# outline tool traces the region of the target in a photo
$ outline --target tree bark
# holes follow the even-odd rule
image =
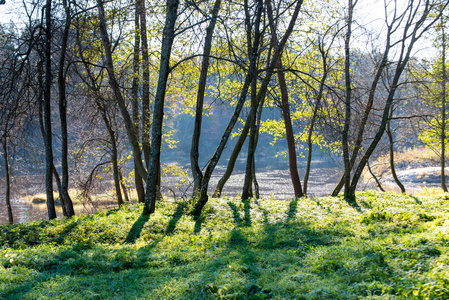
[[[108,118],[107,113],[106,107],[102,106],[98,101],[98,99],[96,99],[97,106],[101,113],[104,122],[107,128],[110,140],[111,148],[111,158],[113,166],[113,175],[118,205],[120,207],[124,203],[121,191],[120,184],[120,180],[118,162],[118,154],[116,140],[116,135]]]
[[[7,138],[5,135],[2,139],[3,153],[5,172],[5,199],[7,208],[9,225],[12,225],[14,222],[12,208],[10,199],[11,195],[10,171],[9,160],[8,151]]]
[[[41,135],[45,144],[45,136],[46,138],[45,129],[43,111],[43,94],[42,89],[39,89],[38,96],[37,95],[38,107],[38,116]],[[56,168],[53,162],[52,167],[53,175],[56,182],[59,194],[62,195],[61,184],[60,176],[59,175]],[[68,217],[68,214],[64,201],[62,201],[63,215]],[[38,71],[38,80],[39,82],[43,82],[42,74],[42,70]],[[40,64],[38,64],[38,68],[42,68]]]
[[[250,67],[249,72],[252,72],[251,81],[251,102],[250,117],[250,132],[248,146],[245,174],[242,196],[242,200],[246,200],[253,196],[251,187],[253,178],[253,164],[255,159],[254,157],[256,149],[255,138],[257,130],[256,123],[256,116],[259,105],[258,101],[261,101],[257,94],[257,54],[260,44],[262,38],[260,28],[262,11],[263,9],[263,4],[262,0],[256,0],[256,11],[254,23],[254,28],[251,28],[250,23],[251,18],[247,1],[245,1],[245,11],[246,19],[248,52],[250,53]],[[252,41],[252,31],[254,31],[254,41]]]
[[[148,172],[148,176],[143,214],[152,214],[155,210],[155,203],[159,193],[160,187],[158,184],[158,177],[160,174],[160,156],[164,107],[167,80],[170,70],[169,66],[171,51],[175,35],[175,25],[177,18],[177,13],[179,4],[179,0],[169,0],[167,3],[167,12],[162,43],[160,64],[158,81],[155,99],[154,101],[153,120],[151,136],[151,143],[150,162]]]
[[[53,192],[52,175],[53,177],[53,157],[52,140],[51,117],[51,89],[52,81],[51,58],[52,21],[51,20],[51,0],[46,0],[45,11],[45,20],[46,24],[45,29],[45,42],[44,46],[45,60],[45,71],[44,94],[44,116],[45,136],[44,140],[46,157],[46,178],[45,180],[48,216],[50,220],[56,218],[56,213]]]
[[[286,138],[288,147],[289,169],[294,191],[295,198],[299,198],[304,196],[299,176],[297,164],[297,160],[294,136],[291,119],[290,112],[287,86],[283,70],[282,60],[282,56],[280,56],[276,63],[278,70],[277,74],[281,95],[282,111],[286,133]],[[274,21],[272,7],[270,1],[267,1],[267,11],[269,22],[273,47],[274,49],[278,50],[279,44]]]
[[[346,93],[345,98],[345,117],[344,126],[342,134],[342,141],[344,164],[344,195],[347,200],[351,202],[355,199],[350,199],[349,194],[350,182],[351,170],[349,158],[349,133],[351,118],[351,99],[352,89],[351,85],[350,56],[350,41],[352,32],[353,2],[352,0],[348,0],[347,32],[346,32],[344,45],[345,53],[345,89]]]
[[[300,198],[304,196],[299,177],[298,169],[297,164],[297,159],[295,146],[295,142],[291,119],[290,112],[288,96],[288,92],[284,72],[279,70],[278,75],[278,79],[281,92],[282,110],[284,121],[285,128],[286,132],[286,137],[288,146],[289,166],[290,173],[292,182],[294,188],[294,192],[295,198]],[[282,64],[282,60],[280,58],[278,67],[281,69],[283,68]],[[311,153],[310,148],[309,151]]]
[[[445,176],[445,163],[446,165],[445,156],[446,132],[446,86],[447,82],[446,67],[446,45],[445,28],[444,17],[442,17],[441,31],[442,37],[442,86],[441,109],[441,120],[442,118],[441,129],[441,186],[444,192],[448,192],[448,189],[446,185]]]
[[[193,196],[198,195],[199,193],[203,175],[198,161],[199,157],[199,143],[201,132],[201,128],[205,93],[208,70],[209,69],[210,55],[212,44],[213,34],[219,11],[221,3],[221,0],[216,0],[212,11],[212,15],[208,26],[206,30],[205,44],[203,50],[203,57],[198,87],[196,106],[195,120],[190,155],[191,167],[194,183]]]
[[[390,158],[389,160],[391,172],[395,182],[397,184],[401,191],[401,193],[405,193],[406,191],[404,186],[400,181],[397,175],[395,167],[394,156],[394,141],[391,130],[390,125],[391,127],[391,121],[392,120],[389,120],[387,124],[386,131],[389,141],[389,154]],[[391,119],[393,110],[391,110],[390,114],[390,118]]]
[[[139,75],[140,37],[140,6],[139,8],[140,1],[136,1],[135,8],[135,19],[134,40],[133,63],[133,78],[131,91],[132,97],[132,118],[134,125],[134,130],[138,141],[140,139],[139,112],[138,94],[139,84]],[[138,171],[138,160],[142,160],[142,158],[136,156],[137,154],[133,152],[134,164],[134,178],[138,201],[140,203],[144,203],[145,199],[145,190],[143,182],[144,180]]]
[[[59,111],[61,126],[61,163],[62,171],[61,192],[60,197],[61,201],[67,210],[68,217],[71,217],[75,215],[72,201],[68,192],[69,177],[68,162],[68,143],[67,120],[67,108],[66,89],[66,85],[64,73],[65,69],[65,61],[67,49],[67,44],[71,20],[70,9],[66,0],[63,0],[63,6],[65,10],[66,17],[64,31],[63,30],[61,49],[59,64],[58,77],[59,101]]]
[[[140,25],[141,52],[142,54],[142,122],[142,147],[144,155],[146,166],[148,169],[150,157],[150,132],[151,128],[150,119],[150,102],[149,65],[150,67],[149,60],[148,39],[147,34],[146,11],[145,0],[138,0],[139,9]]]
[[[385,192],[385,191],[382,186],[376,175],[374,174],[370,166],[369,161],[367,163],[367,167],[369,172],[374,179],[379,189],[383,192]]]
[[[239,154],[248,134],[250,126],[250,115],[248,115],[247,120],[246,118],[245,124],[233,150],[229,159],[227,167],[223,175],[219,181],[214,192],[213,197],[220,197],[224,186],[231,175],[233,171],[235,164]]]
[[[318,116],[318,111],[320,108],[324,90],[325,84],[327,77],[328,73],[327,62],[327,52],[324,48],[324,43],[319,43],[319,51],[321,55],[322,59],[323,69],[323,74],[320,81],[319,90],[315,100],[315,105],[312,117],[310,124],[307,138],[308,152],[305,175],[304,178],[304,195],[307,195],[308,183],[310,173],[312,157],[312,148],[313,150],[312,136],[316,120]]]
[[[124,201],[128,203],[130,203],[130,200],[128,194],[128,190],[124,181],[122,173],[121,168],[118,168],[118,172],[120,184],[123,191]]]
[[[214,169],[219,160],[234,126],[237,121],[244,104],[251,80],[252,73],[247,74],[247,75],[242,89],[235,109],[233,115],[230,120],[223,134],[220,142],[214,154],[208,164],[204,173],[203,179],[201,187],[201,193],[199,198],[196,203],[192,213],[195,216],[200,216],[202,209],[208,200],[207,189],[208,191],[208,185]]]

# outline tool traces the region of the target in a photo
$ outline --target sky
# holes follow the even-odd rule
[[[16,23],[20,23],[21,22],[20,17],[20,13],[23,9],[22,10],[23,5],[21,0],[4,0],[2,1],[6,1],[5,4],[0,5],[0,21],[1,25],[8,24],[12,21]],[[0,0],[1,3],[2,0]]]
[[[353,17],[360,23],[359,25],[367,26],[375,29],[384,27],[384,9],[383,9],[385,2],[389,3],[389,7],[393,8],[395,2],[399,7],[408,1],[406,0],[358,0]],[[12,21],[20,28],[24,18],[20,16],[23,11],[23,0],[1,0],[7,2],[0,6],[0,24],[4,25],[8,24]],[[423,40],[417,46],[417,55],[421,56],[432,55],[431,42]],[[348,0],[339,0],[341,5],[345,6]]]

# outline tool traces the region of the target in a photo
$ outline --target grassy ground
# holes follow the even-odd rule
[[[186,213],[188,205],[184,203],[158,203],[157,212],[149,218],[140,215],[141,205],[130,205],[92,215],[47,222],[34,222],[7,227],[0,225],[0,299],[411,299],[449,299],[449,195],[424,197],[367,192],[358,194],[359,207],[350,207],[340,198],[300,199],[296,201],[252,200],[244,203],[237,199],[211,199],[201,218],[195,220]]]

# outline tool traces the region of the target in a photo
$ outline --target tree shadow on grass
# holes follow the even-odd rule
[[[134,223],[125,240],[125,243],[135,243],[135,242],[140,236],[142,230],[145,224],[149,219],[150,215],[142,214],[142,216],[141,214],[135,223]]]
[[[185,207],[183,204],[177,203],[177,206],[175,211],[172,216],[171,220],[170,220],[166,230],[166,234],[169,235],[173,234],[177,224],[180,219],[183,215]]]
[[[61,232],[56,240],[56,241],[58,244],[62,244],[66,238],[74,228],[78,226],[78,222],[76,221],[74,222],[72,222],[66,226],[62,232]]]
[[[294,220],[296,216],[297,211],[298,199],[299,198],[296,198],[292,200],[289,205],[289,209],[287,213],[287,217],[286,222],[288,222]]]
[[[203,216],[199,216],[194,218],[195,222],[194,231],[195,234],[200,233],[202,226],[202,225],[204,222],[206,218]]]
[[[232,211],[233,216],[234,220],[237,224],[238,227],[250,227],[251,225],[251,214],[250,199],[246,199],[248,200],[242,200],[244,204],[244,215],[243,220],[240,215],[238,207],[232,202],[229,201],[228,204]]]

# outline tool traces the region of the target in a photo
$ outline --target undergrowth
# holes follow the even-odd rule
[[[243,202],[238,198],[211,199],[200,217],[195,219],[187,214],[187,203],[159,202],[155,213],[149,217],[141,215],[142,205],[125,205],[120,208],[91,215],[59,220],[32,222],[10,226],[0,226],[0,299],[414,299],[449,299],[449,203],[447,194],[418,197],[368,191],[357,195],[357,207],[349,206],[342,198],[332,197],[283,201],[265,199]]]

